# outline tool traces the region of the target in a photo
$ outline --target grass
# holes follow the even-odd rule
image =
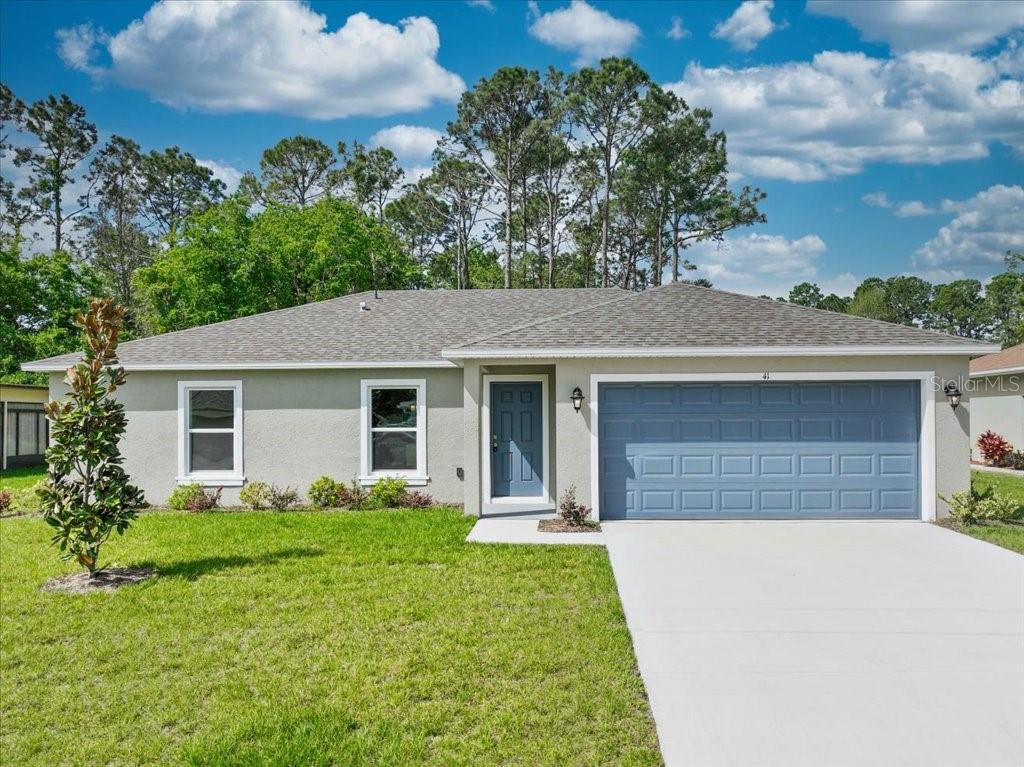
[[[9,489],[12,493],[12,505],[6,515],[13,515],[30,513],[38,510],[32,488],[40,481],[44,480],[46,476],[46,466],[33,466],[14,469],[3,470],[0,474],[0,490]]]
[[[662,758],[605,550],[595,547],[485,546],[463,542],[472,522],[456,510],[420,511],[305,513],[146,514],[103,551],[107,563],[156,567],[159,578],[114,592],[72,596],[39,592],[44,580],[72,569],[57,558],[44,523],[36,517],[0,521],[0,762],[21,765],[166,764],[225,765],[656,765]]]
[[[1020,507],[1018,518],[1024,517],[1024,475],[1014,475],[973,470],[971,474],[972,489],[982,493],[990,489],[997,494],[1007,496],[1015,500]],[[1011,524],[966,525],[957,529],[969,535],[1024,554],[1024,524],[1019,523]]]

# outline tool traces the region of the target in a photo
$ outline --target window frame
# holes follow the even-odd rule
[[[377,480],[387,477],[404,479],[409,486],[425,486],[429,480],[427,468],[427,396],[425,379],[361,379],[360,384],[360,483],[364,485],[373,485]],[[389,431],[416,432],[416,465],[415,469],[373,471],[372,466],[372,436],[375,431]],[[378,389],[416,389],[416,424],[415,428],[399,427],[372,427],[372,392]]]
[[[243,429],[243,385],[241,380],[221,380],[217,381],[178,381],[178,465],[176,481],[180,484],[197,482],[207,486],[241,486],[244,482]],[[234,414],[234,422],[232,429],[190,429],[190,395],[192,391],[230,390],[233,392]],[[189,462],[190,436],[195,431],[205,433],[224,433],[231,432],[233,436],[233,466],[231,470],[203,471],[192,471]]]

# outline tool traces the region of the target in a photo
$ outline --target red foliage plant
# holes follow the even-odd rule
[[[978,437],[977,444],[979,449],[984,459],[989,463],[993,465],[1000,465],[1013,450],[1011,444],[1001,436],[991,430],[987,430]]]

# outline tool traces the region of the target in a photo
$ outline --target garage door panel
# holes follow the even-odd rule
[[[645,392],[650,385],[606,384],[599,386],[601,516],[607,518],[916,518],[919,514],[919,411],[916,381],[776,384],[660,384]]]

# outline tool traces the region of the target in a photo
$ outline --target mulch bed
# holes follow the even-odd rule
[[[543,532],[568,533],[585,533],[600,532],[601,528],[599,523],[593,522],[581,526],[571,525],[560,519],[551,519],[538,521],[538,531]]]
[[[50,579],[41,587],[43,591],[70,594],[82,594],[100,591],[110,591],[155,577],[156,571],[149,568],[133,567],[112,567],[101,570],[90,577],[88,572],[75,573]]]

